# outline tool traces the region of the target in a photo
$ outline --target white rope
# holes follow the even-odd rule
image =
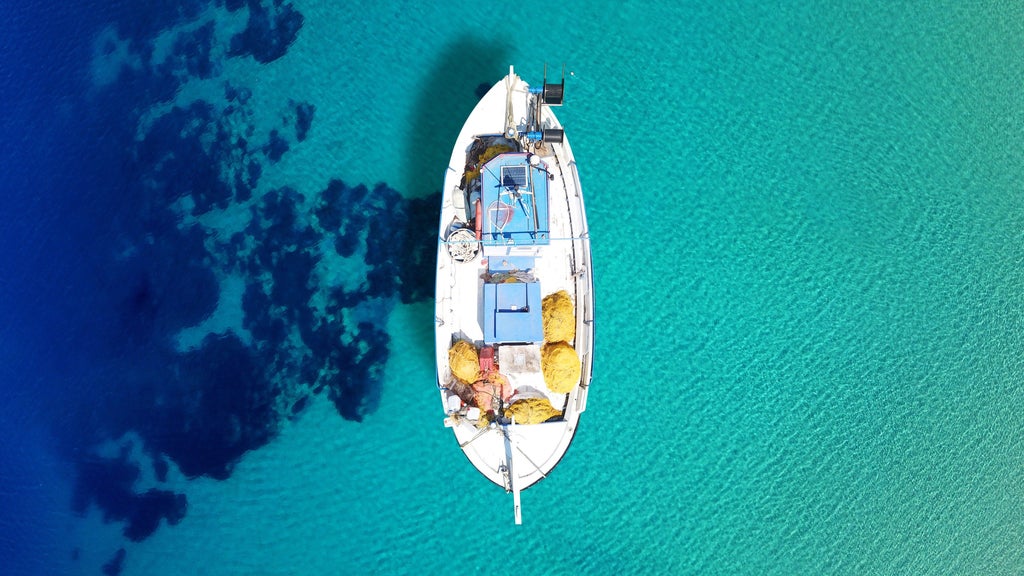
[[[457,261],[463,262],[472,260],[476,255],[479,249],[477,240],[474,233],[468,229],[463,228],[455,231],[451,234],[446,242],[450,256]]]

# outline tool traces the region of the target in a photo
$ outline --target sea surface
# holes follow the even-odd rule
[[[1018,2],[477,2],[329,2],[321,0],[46,1],[6,4],[0,35],[0,572],[13,575],[428,574],[503,572],[518,574],[1021,574],[1024,563],[1024,6]],[[566,105],[558,111],[577,156],[588,209],[597,297],[597,349],[589,404],[572,447],[552,476],[523,493],[524,526],[513,526],[511,497],[476,474],[443,424],[434,384],[432,294],[437,204],[451,144],[481,91],[514,67],[527,81],[540,82],[546,62],[550,78],[566,67]]]

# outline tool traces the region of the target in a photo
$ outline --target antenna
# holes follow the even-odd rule
[[[514,68],[510,65],[509,74],[506,78],[506,107],[505,134],[506,138],[513,139],[517,136],[517,132],[513,116],[512,95],[512,89],[514,82]]]

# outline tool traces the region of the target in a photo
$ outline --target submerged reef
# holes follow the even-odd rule
[[[316,107],[309,103],[303,102],[292,102],[295,107],[295,128],[297,141],[301,142],[305,140],[312,125]]]
[[[78,479],[73,500],[73,510],[79,514],[84,514],[92,503],[102,509],[104,521],[121,521],[125,523],[123,533],[129,540],[140,541],[152,534],[158,527],[162,518],[172,525],[176,524],[184,517],[187,509],[187,499],[185,495],[163,490],[152,489],[140,494],[133,491],[140,474],[140,468],[131,462],[125,450],[117,458],[101,458],[96,456],[79,460],[77,464]]]
[[[212,20],[198,21],[210,2],[191,2],[179,10],[143,9],[160,22],[119,19],[115,25],[144,65],[124,67],[117,81],[102,87],[101,97],[108,103],[89,120],[101,132],[106,164],[95,164],[97,188],[111,195],[93,204],[115,207],[82,249],[95,261],[90,269],[98,294],[92,314],[103,318],[84,364],[93,373],[77,377],[89,384],[61,391],[63,403],[55,413],[61,423],[65,453],[78,471],[72,509],[83,515],[95,506],[106,521],[122,523],[126,540],[142,541],[161,526],[180,523],[189,509],[186,494],[167,489],[166,483],[200,477],[227,480],[244,455],[267,444],[288,420],[299,418],[317,394],[331,402],[342,419],[359,422],[379,407],[384,370],[391,353],[386,323],[394,306],[432,297],[437,193],[409,199],[383,182],[369,186],[328,177],[316,185],[268,180],[273,165],[287,162],[292,151],[315,140],[316,106],[297,93],[268,103],[238,81],[220,80],[224,57],[251,57],[263,64],[282,58],[302,30],[303,16],[286,1],[216,0],[222,12],[248,11],[244,30],[225,31]],[[138,439],[140,450],[111,456],[97,447],[131,436]],[[180,98],[182,86],[197,79],[215,92]],[[103,568],[104,573],[119,574],[126,555],[121,547]],[[161,28],[185,22],[174,33],[157,48],[156,35]],[[225,305],[238,311],[225,322],[219,314]]]
[[[304,22],[304,17],[289,3],[283,3],[278,0],[269,5],[255,0],[249,0],[247,4],[249,8],[249,16],[246,28],[231,39],[229,54],[233,56],[249,55],[261,63],[269,63],[283,56],[294,41]]]
[[[227,83],[225,87],[226,104],[195,101],[184,107],[175,106],[154,121],[136,150],[135,167],[143,178],[153,201],[167,205],[187,197],[192,203],[191,214],[197,216],[215,209],[225,209],[233,201],[241,202],[250,198],[263,171],[258,153],[262,153],[277,161],[290,146],[274,130],[265,137],[265,142],[260,148],[253,148],[250,143],[257,136],[251,124],[252,115],[246,90],[240,90]],[[246,127],[238,131],[240,122]]]
[[[205,250],[206,231],[197,226],[181,229],[174,225],[174,216],[164,211],[162,221],[158,218],[150,219],[148,241],[139,245],[134,255],[123,260],[109,270],[125,291],[120,316],[125,335],[133,339],[134,343],[140,344],[162,337],[199,322],[213,312],[218,300],[219,286],[214,272],[206,263],[210,254]]]
[[[220,61],[214,57],[216,46],[215,23],[211,21],[201,26],[189,34],[181,34],[176,37],[170,52],[158,66],[157,70],[159,76],[184,81],[191,78],[207,79],[218,75],[220,70]]]
[[[228,479],[234,465],[245,452],[263,446],[277,430],[277,418],[274,403],[277,393],[257,355],[234,335],[224,336],[208,335],[201,347],[180,356],[174,366],[177,381],[173,385],[178,397],[165,399],[164,405],[157,408],[160,418],[137,422],[137,429],[149,443],[149,447],[171,458],[186,477],[208,476],[217,479]]]
[[[112,558],[102,566],[102,573],[106,576],[118,576],[122,572],[124,560],[126,556],[126,550],[123,548],[119,548]]]

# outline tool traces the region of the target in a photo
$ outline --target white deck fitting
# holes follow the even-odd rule
[[[507,344],[499,344],[497,362],[514,388],[531,387],[546,393],[555,409],[564,410],[563,420],[531,425],[493,425],[482,430],[464,419],[450,424],[468,460],[489,480],[513,493],[516,524],[521,522],[520,492],[547,476],[566,452],[575,432],[580,415],[585,409],[592,368],[593,336],[593,298],[589,238],[582,195],[572,151],[566,138],[562,143],[547,143],[535,151],[554,178],[548,181],[550,244],[527,249],[536,259],[533,274],[540,282],[542,297],[565,289],[576,304],[576,336],[573,345],[582,362],[581,382],[568,394],[548,393],[541,374],[525,370],[505,373],[512,351]],[[453,220],[465,221],[466,207],[460,187],[469,149],[475,136],[506,133],[507,103],[511,103],[511,118],[521,132],[533,110],[527,84],[510,69],[510,75],[495,85],[478,103],[460,132],[446,172],[439,229],[436,298],[436,334],[437,376],[443,414],[450,407],[447,386],[452,380],[447,354],[454,339],[466,339],[480,347],[483,341],[482,310],[483,273],[487,270],[486,260],[508,252],[503,246],[488,246],[470,262],[453,261],[443,238]],[[562,129],[549,106],[541,106],[540,127],[547,129]],[[521,254],[526,248],[518,247],[515,254]]]

